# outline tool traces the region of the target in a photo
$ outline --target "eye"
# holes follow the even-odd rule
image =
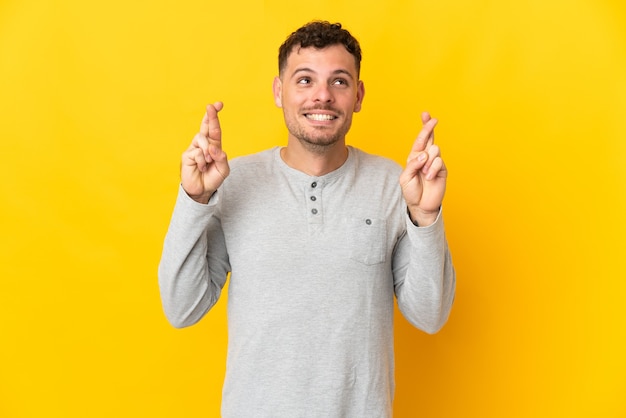
[[[342,78],[338,78],[340,79],[335,79],[332,83],[332,85],[339,86],[347,86],[348,84],[347,80]]]
[[[304,85],[310,84],[311,82],[310,78],[306,77],[304,77],[297,80],[297,84]]]

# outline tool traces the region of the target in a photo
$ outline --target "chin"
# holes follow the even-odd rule
[[[330,148],[338,143],[340,138],[339,137],[325,138],[298,137],[301,144],[308,149],[312,151],[317,153],[321,153],[326,152]]]

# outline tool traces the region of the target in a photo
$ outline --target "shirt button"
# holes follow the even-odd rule
[[[311,210],[311,213],[315,215],[316,214],[318,213],[318,210],[314,208],[314,209]]]
[[[367,225],[371,225],[372,223],[371,219],[366,219],[366,221],[365,221]]]
[[[314,196],[312,196],[310,197],[311,201],[316,201],[316,197]]]
[[[311,185],[312,188],[316,188],[317,184],[317,182],[313,182]]]

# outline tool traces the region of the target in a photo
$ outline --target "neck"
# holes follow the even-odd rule
[[[337,169],[343,165],[347,159],[348,155],[348,151],[343,140],[332,145],[321,148],[311,149],[304,147],[297,141],[289,140],[287,147],[281,149],[281,157],[286,164],[290,167],[312,176],[321,176],[329,173]]]

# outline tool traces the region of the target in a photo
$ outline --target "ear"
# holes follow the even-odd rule
[[[361,110],[362,104],[363,99],[365,94],[364,83],[360,80],[359,80],[357,88],[357,99],[354,106],[354,112],[358,112]]]
[[[277,107],[282,108],[282,83],[279,76],[275,76],[273,83],[273,88],[274,100]]]

